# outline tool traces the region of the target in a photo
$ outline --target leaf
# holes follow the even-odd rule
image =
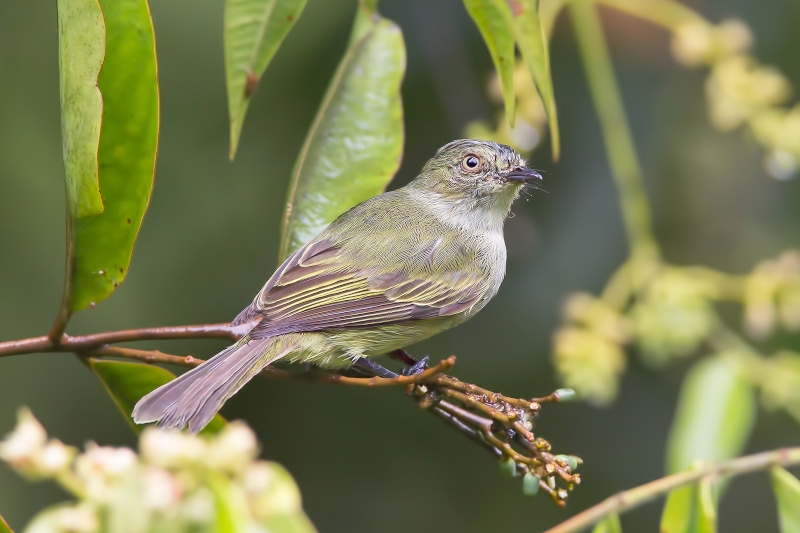
[[[750,384],[734,365],[721,357],[711,357],[700,361],[690,370],[684,380],[668,441],[667,454],[667,472],[672,473],[688,469],[697,460],[720,460],[737,456],[743,449],[752,431],[756,413],[754,393]]]
[[[698,483],[681,487],[671,491],[664,508],[659,529],[659,533],[716,533],[717,516],[715,499],[713,495],[713,480],[705,478]]]
[[[104,207],[100,192],[98,172],[98,149],[104,100],[96,84],[105,53],[105,29],[102,13],[98,0],[57,0],[58,19],[60,88],[62,134],[62,146],[64,161],[68,210],[72,217],[79,218],[103,212]]]
[[[514,90],[515,42],[513,31],[513,17],[510,9],[505,0],[464,0],[465,7],[477,26],[488,48],[499,77],[501,85],[507,121],[513,128],[515,117],[515,110],[516,98]]]
[[[245,116],[251,99],[259,80],[290,30],[301,14],[308,0],[227,0],[225,6],[224,38],[225,42],[225,61],[230,123],[230,158],[235,157]]]
[[[215,526],[212,530],[218,533],[239,533],[248,530],[247,518],[250,514],[246,497],[240,488],[228,478],[217,473],[210,473],[206,479],[214,498],[215,520]]]
[[[771,478],[773,491],[777,500],[780,531],[782,533],[800,533],[800,480],[784,469],[779,467],[774,467],[771,471]]]
[[[8,524],[0,514],[0,533],[14,533],[13,531]]]
[[[530,70],[547,113],[549,126],[552,139],[552,152],[554,160],[558,160],[560,153],[560,140],[555,99],[550,66],[549,47],[546,35],[537,11],[536,0],[507,0],[512,9],[517,44]]]
[[[64,312],[68,315],[98,303],[109,296],[125,278],[131,258],[135,241],[148,205],[153,184],[159,126],[159,96],[154,35],[147,0],[101,0],[107,35],[105,59],[98,81],[104,104],[98,154],[100,189],[105,207],[101,214],[70,218],[68,232],[69,253]]]
[[[620,520],[618,515],[615,513],[608,516],[596,525],[592,532],[593,533],[622,533],[622,528]]]
[[[131,414],[136,403],[145,395],[175,378],[173,373],[160,367],[137,363],[99,360],[93,358],[89,360],[89,366],[102,383],[128,422],[138,434],[144,427],[133,423]],[[216,415],[209,424],[201,433],[210,434],[216,433],[222,429],[227,422],[220,415]]]
[[[312,238],[347,209],[384,191],[398,169],[402,155],[403,127],[400,88],[405,69],[405,49],[401,31],[394,23],[371,12],[362,4],[358,10],[349,45],[328,88],[293,169],[285,213],[283,218],[280,257],[284,258]]]

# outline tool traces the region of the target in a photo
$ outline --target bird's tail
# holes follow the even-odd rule
[[[291,348],[279,341],[280,337],[252,340],[245,336],[242,340],[229,347],[197,367],[146,395],[136,405],[132,414],[134,421],[138,424],[156,422],[163,427],[187,428],[192,432],[198,432],[209,423],[225,402],[265,366],[279,359],[288,353]]]

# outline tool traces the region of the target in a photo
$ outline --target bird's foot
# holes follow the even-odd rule
[[[366,357],[361,357],[355,361],[354,366],[358,370],[370,375],[386,378],[395,378],[399,375],[385,368],[379,364]]]
[[[402,375],[407,376],[413,376],[418,374],[422,372],[428,368],[429,356],[425,356],[421,359],[408,368],[402,369]]]

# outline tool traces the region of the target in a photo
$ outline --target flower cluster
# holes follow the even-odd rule
[[[776,179],[788,179],[796,174],[800,160],[800,105],[790,109],[783,107],[791,95],[791,84],[777,69],[762,65],[747,53],[753,42],[752,33],[743,22],[736,20],[725,21],[715,26],[698,18],[686,21],[673,29],[672,52],[677,61],[688,66],[708,66],[711,70],[706,86],[711,122],[722,131],[730,131],[743,126],[748,127],[756,140],[766,149],[765,168]]]
[[[789,331],[800,331],[800,252],[792,250],[784,253],[775,260],[765,260],[758,264],[746,281],[744,295],[744,329],[754,339],[764,339],[774,332],[778,324]]]
[[[547,118],[545,109],[528,68],[522,59],[518,59],[515,65],[514,78],[514,88],[516,96],[516,109],[514,127],[510,126],[502,110],[496,114],[494,128],[482,120],[469,123],[465,131],[465,137],[493,141],[510,146],[524,155],[528,154],[538,146],[546,133]],[[502,105],[503,100],[501,86],[499,78],[495,72],[489,83],[489,96],[495,104]]]
[[[257,460],[258,446],[253,432],[242,422],[229,423],[216,435],[204,437],[147,427],[141,436],[139,456],[131,449],[100,446],[90,442],[83,453],[54,439],[48,440],[45,430],[26,408],[19,412],[17,428],[0,444],[0,458],[25,476],[36,479],[51,479],[59,483],[77,498],[75,502],[56,505],[39,513],[25,530],[30,533],[91,533],[124,529],[133,533],[157,531],[218,531],[220,521],[228,521],[234,531],[311,533],[315,530],[302,511],[299,491],[288,473],[277,464]]]

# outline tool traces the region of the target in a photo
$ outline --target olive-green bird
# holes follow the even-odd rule
[[[132,414],[137,423],[158,422],[161,426],[201,430],[228,399],[265,366],[277,361],[300,362],[327,368],[339,368],[372,362],[368,359],[410,345],[456,325],[476,314],[497,292],[505,273],[506,253],[502,227],[512,204],[525,183],[541,180],[539,172],[526,168],[524,159],[508,146],[476,140],[458,140],[445,145],[425,164],[420,175],[405,187],[376,196],[350,209],[290,257],[275,272],[250,305],[231,323],[249,330],[241,340],[204,363],[140,399]]]

